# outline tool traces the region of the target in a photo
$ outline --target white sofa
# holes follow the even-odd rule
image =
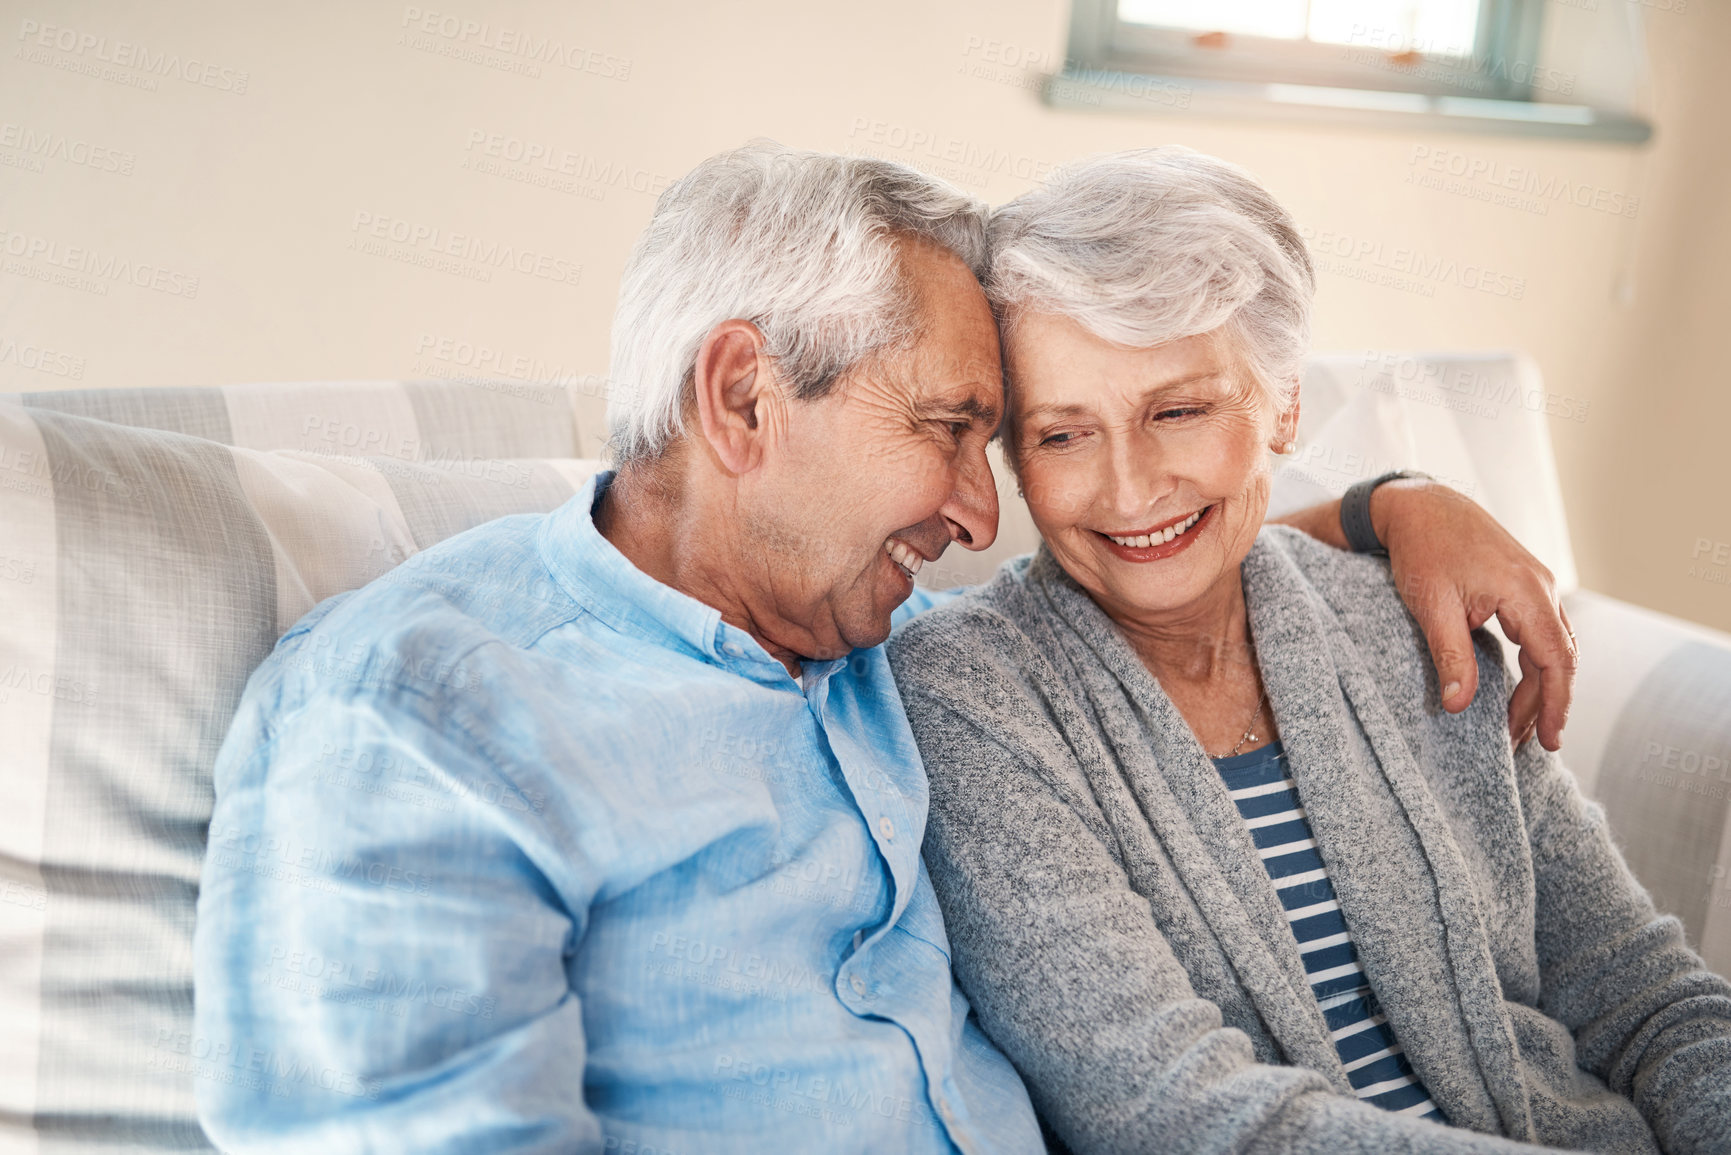
[[[284,630],[320,599],[375,578],[418,549],[495,516],[556,507],[598,466],[577,458],[579,409],[562,389],[501,384],[359,382],[25,394],[0,400],[0,1150],[23,1151],[188,1150],[208,1147],[193,1115],[195,1081],[243,1074],[192,1033],[191,926],[211,800],[210,767],[246,678]],[[1720,971],[1731,969],[1731,823],[1731,639],[1573,588],[1576,578],[1550,453],[1543,393],[1532,366],[1512,357],[1387,357],[1370,355],[1315,358],[1306,376],[1301,450],[1276,483],[1277,504],[1289,508],[1389,467],[1414,466],[1450,480],[1483,502],[1559,574],[1585,655],[1565,753],[1584,785],[1604,802],[1637,873]],[[1035,540],[1004,476],[1003,538],[985,555],[948,556],[921,575],[941,585],[976,580]]]

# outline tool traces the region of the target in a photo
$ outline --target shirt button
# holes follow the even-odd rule
[[[867,989],[867,985],[861,976],[855,974],[850,977],[850,985],[857,996],[865,996]]]
[[[726,653],[737,658],[743,654],[743,649],[738,643],[728,643],[724,648]]]
[[[878,826],[879,832],[886,841],[893,841],[895,834],[895,830],[893,822],[886,815],[879,818]]]

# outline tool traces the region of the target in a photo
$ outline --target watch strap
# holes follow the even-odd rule
[[[1350,487],[1342,497],[1340,512],[1341,527],[1352,552],[1387,556],[1387,549],[1376,535],[1370,516],[1370,503],[1372,495],[1379,486],[1393,480],[1418,479],[1429,479],[1429,475],[1412,470],[1395,470],[1357,483]]]

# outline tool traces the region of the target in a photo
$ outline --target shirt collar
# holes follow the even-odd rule
[[[539,549],[555,577],[584,609],[620,632],[689,652],[761,681],[789,679],[786,670],[746,632],[722,621],[718,610],[660,582],[640,570],[600,533],[594,522],[594,510],[617,474],[609,469],[595,474],[573,498],[548,516],[540,531]],[[845,658],[830,662],[805,662],[805,690],[847,663]]]

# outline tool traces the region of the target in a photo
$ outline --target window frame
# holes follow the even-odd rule
[[[1544,0],[1482,0],[1473,57],[1465,61],[1425,56],[1408,68],[1390,52],[1352,53],[1353,46],[1231,35],[1224,49],[1199,45],[1194,29],[1155,29],[1118,20],[1116,0],[1071,0],[1069,46],[1063,70],[1042,79],[1041,101],[1056,108],[1162,115],[1171,114],[1311,122],[1406,131],[1463,131],[1641,145],[1652,139],[1652,126],[1639,112],[1594,107],[1575,101],[1573,73],[1559,70],[1557,61],[1538,61]]]
[[[1210,46],[1198,30],[1135,24],[1117,18],[1117,0],[1072,0],[1069,56],[1072,67],[1090,71],[1149,74],[1207,81],[1299,85],[1323,88],[1529,102],[1534,97],[1536,75],[1545,71],[1537,64],[1544,0],[1480,0],[1475,42],[1470,59],[1420,53],[1404,64],[1400,54],[1367,43],[1364,47],[1230,33],[1224,47]]]

